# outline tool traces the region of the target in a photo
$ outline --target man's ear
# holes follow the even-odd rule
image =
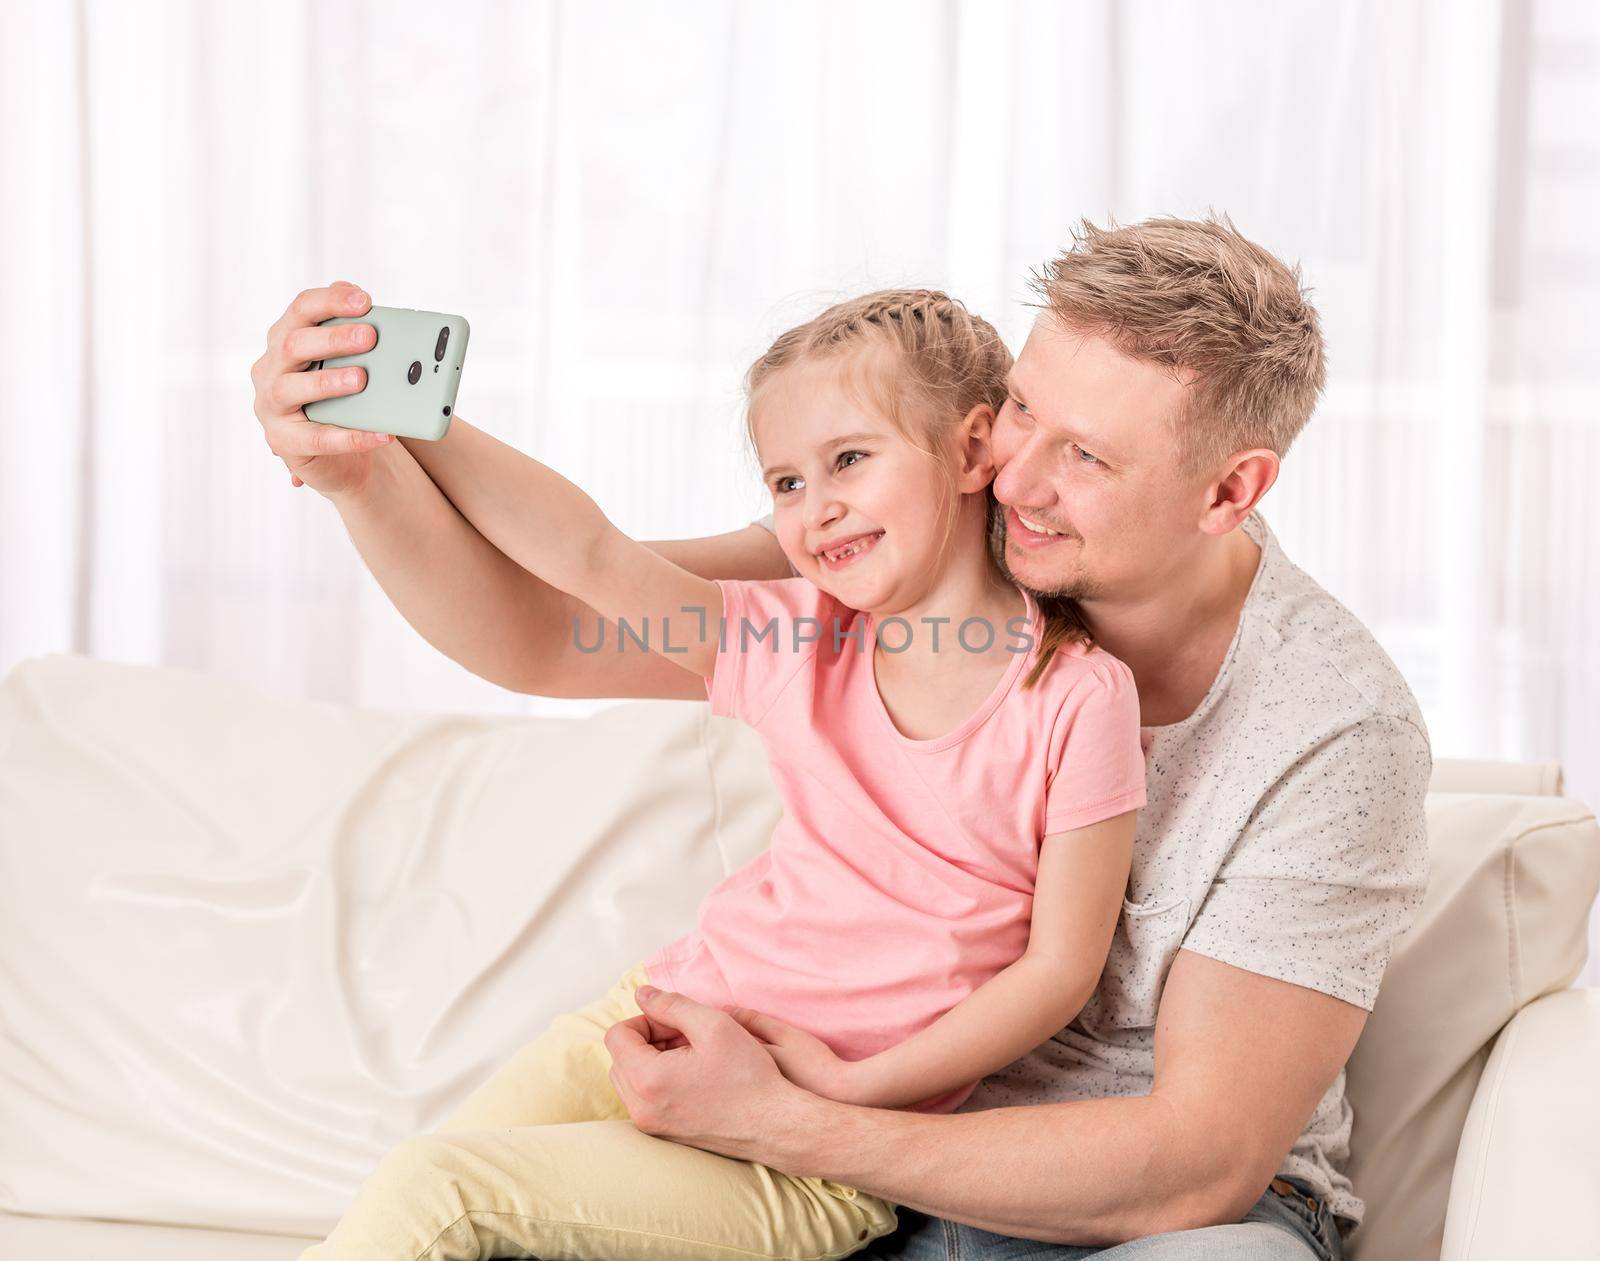
[[[992,455],[991,438],[995,415],[993,408],[987,404],[979,404],[969,411],[958,427],[958,448],[957,469],[959,490],[964,493],[983,489],[992,481],[996,473]]]
[[[1276,480],[1280,469],[1280,458],[1269,449],[1253,449],[1236,453],[1229,457],[1219,476],[1209,485],[1206,504],[1199,522],[1200,529],[1206,533],[1224,534],[1235,528],[1245,519]]]

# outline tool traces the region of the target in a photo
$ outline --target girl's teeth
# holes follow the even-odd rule
[[[876,536],[860,540],[834,552],[826,553],[829,559],[837,561],[857,553],[862,550],[873,541]]]

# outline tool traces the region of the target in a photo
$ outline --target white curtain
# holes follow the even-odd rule
[[[1028,325],[1026,274],[1066,243],[1073,220],[1226,209],[1245,232],[1303,266],[1329,331],[1331,388],[1263,508],[1290,553],[1370,624],[1420,695],[1438,755],[1561,760],[1572,793],[1600,805],[1600,365],[1594,319],[1600,292],[1600,16],[1586,0],[1155,3],[509,3],[0,1],[0,263],[0,350],[0,670],[51,649],[200,669],[324,699],[381,706],[525,711],[583,707],[510,695],[468,674],[416,637],[366,573],[331,507],[290,479],[261,441],[248,373],[271,323],[301,288],[349,278],[380,303],[463,313],[474,329],[458,405],[463,416],[572,475],[624,528],[648,538],[737,528],[765,509],[739,440],[737,378],[775,332],[841,294],[905,282],[949,287],[1019,345]]]

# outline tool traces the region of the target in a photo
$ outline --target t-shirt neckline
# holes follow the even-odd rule
[[[871,613],[866,613],[865,639],[868,647],[866,655],[866,686],[870,693],[871,703],[886,734],[907,749],[924,752],[942,751],[966,739],[988,719],[1011,692],[1026,663],[1034,659],[1041,631],[1041,619],[1038,603],[1031,593],[1019,587],[1024,600],[1028,623],[1025,631],[1033,646],[1027,650],[1013,653],[1011,661],[987,698],[957,727],[939,736],[923,739],[908,737],[899,730],[888,713],[876,681],[876,621]]]

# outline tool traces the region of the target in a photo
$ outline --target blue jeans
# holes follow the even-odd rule
[[[1342,1243],[1332,1214],[1323,1202],[1314,1213],[1302,1198],[1280,1195],[1269,1188],[1239,1223],[1150,1236],[1103,1248],[1059,1244],[1009,1237],[902,1208],[898,1210],[900,1227],[854,1256],[889,1261],[1072,1261],[1093,1256],[1098,1261],[1205,1261],[1215,1258],[1233,1261],[1342,1261]]]

